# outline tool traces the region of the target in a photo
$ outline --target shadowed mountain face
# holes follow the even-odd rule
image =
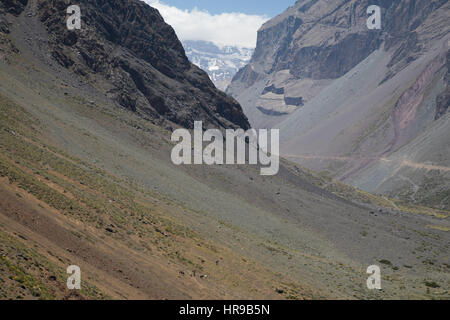
[[[192,120],[204,120],[208,126],[232,127],[249,125],[237,103],[215,89],[205,73],[189,63],[172,29],[163,22],[157,11],[139,1],[79,1],[82,13],[82,29],[70,33],[65,26],[67,1],[0,1],[0,299],[331,299],[448,299],[450,282],[448,270],[449,212],[410,204],[361,191],[282,159],[278,175],[261,177],[259,167],[250,165],[209,166],[205,165],[177,166],[171,160],[173,125],[192,126]],[[410,126],[405,124],[408,101],[418,101],[421,95],[433,97],[443,92],[444,57],[437,53],[426,68],[412,68],[417,75],[392,103],[399,119],[398,144],[408,137]],[[290,75],[283,70],[274,83],[269,82],[261,87],[268,99],[280,99],[292,109],[308,110],[309,117],[300,114],[291,128],[306,128],[305,124],[315,125],[322,115],[321,104],[312,105],[308,95],[297,95],[277,80]],[[436,153],[435,136],[448,137],[448,113],[444,113],[426,135],[403,153],[429,146],[428,156],[445,159],[445,140],[441,139],[441,152]],[[386,78],[386,70],[375,63],[390,63],[392,57],[374,52],[355,70],[377,84]],[[381,265],[383,290],[368,290],[366,286],[368,265]],[[82,291],[67,290],[67,269],[69,265],[78,265],[82,272]],[[328,100],[343,104],[350,91],[339,81],[328,89]],[[331,79],[310,79],[308,91],[312,96]],[[284,118],[295,114],[260,108],[268,117]],[[352,87],[368,85],[357,75],[350,74]],[[418,153],[416,160],[404,161],[405,169],[413,168],[423,161]],[[432,91],[423,86],[434,77],[439,85]],[[314,135],[316,146],[330,133],[324,130],[324,135]],[[317,126],[319,130],[334,128],[327,123]],[[437,176],[434,163],[425,165]],[[386,82],[391,89],[402,86]],[[352,120],[348,112],[342,117]]]
[[[262,75],[288,69],[291,75],[298,79],[307,78],[318,79],[335,79],[341,77],[379,48],[384,42],[387,51],[396,46],[396,51],[388,65],[393,69],[397,71],[416,58],[426,39],[422,38],[425,34],[419,27],[431,16],[446,4],[446,0],[393,1],[343,0],[325,1],[317,0],[300,0],[284,13],[265,24],[258,32],[258,42],[256,50],[250,65],[241,70],[235,78],[235,82],[243,82],[245,87],[249,87]],[[379,5],[382,9],[382,30],[368,30],[366,26],[367,15],[366,10],[371,5]],[[445,35],[445,30],[432,30],[432,35],[428,29],[425,37],[431,39],[435,36]]]
[[[209,126],[218,127],[249,127],[248,122],[237,102],[216,89],[206,74],[188,61],[183,48],[173,29],[165,23],[157,10],[140,1],[120,0],[108,0],[82,1],[78,3],[82,8],[82,28],[80,32],[67,30],[65,25],[67,2],[61,0],[39,1],[39,13],[40,19],[51,33],[50,42],[53,57],[62,65],[88,80],[92,78],[92,73],[100,77],[105,93],[123,107],[141,114],[144,118],[153,119],[163,118],[188,128],[192,127],[194,120],[202,120]]]
[[[417,201],[443,208],[449,208],[450,200],[446,195],[450,189],[448,171],[441,170],[437,182],[432,184],[434,173],[426,169],[425,162],[449,168],[449,141],[444,132],[450,130],[445,122],[448,117],[448,63],[450,28],[448,17],[450,13],[450,3],[445,0],[368,1],[364,0],[302,0],[262,26],[258,33],[257,47],[251,62],[237,73],[227,91],[241,103],[252,125],[256,127],[280,127],[282,140],[282,152],[293,160],[319,171],[323,171],[346,182],[373,192],[399,196],[408,201]],[[381,30],[369,30],[367,9],[370,5],[378,5],[381,9]],[[415,162],[418,166],[406,166],[404,160]]]

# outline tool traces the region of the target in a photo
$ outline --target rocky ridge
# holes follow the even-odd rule
[[[340,78],[360,63],[376,50],[382,49],[393,54],[387,64],[388,69],[382,81],[386,81],[417,59],[424,50],[434,41],[445,36],[448,31],[444,15],[438,13],[443,12],[448,4],[446,0],[420,1],[379,1],[357,0],[348,1],[338,0],[329,1],[313,0],[301,0],[283,13],[263,25],[258,32],[257,47],[250,63],[236,74],[228,92],[241,101],[247,114],[256,126],[264,123],[264,117],[260,117],[252,110],[260,106],[279,111],[290,104],[283,102],[283,96],[274,97],[278,100],[275,105],[264,102],[264,89],[273,85],[285,88],[285,97],[301,98],[306,101],[310,100],[332,80]],[[366,23],[368,16],[366,10],[371,5],[379,5],[382,10],[382,30],[368,30]],[[257,92],[251,96],[247,91]],[[290,108],[291,113],[298,108]]]
[[[40,19],[50,33],[49,41],[53,56],[59,63],[87,81],[95,79],[106,95],[123,107],[151,120],[163,119],[191,129],[195,120],[203,120],[208,127],[239,127],[248,128],[249,124],[239,104],[233,99],[216,89],[207,74],[189,62],[183,48],[172,27],[166,24],[157,10],[140,1],[132,0],[100,0],[92,1],[82,0],[78,3],[82,11],[82,30],[69,31],[66,27],[67,9],[69,2],[61,0],[40,0],[38,4],[38,12]]]

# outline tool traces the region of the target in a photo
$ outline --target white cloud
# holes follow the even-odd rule
[[[269,19],[267,16],[250,15],[239,13],[232,13],[212,14],[206,11],[195,8],[191,10],[182,10],[172,6],[167,5],[157,0],[143,0],[147,3],[159,10],[165,21],[173,27],[181,40],[202,40],[214,42],[217,46],[227,46],[227,45],[252,48],[256,46],[257,31],[263,23]]]

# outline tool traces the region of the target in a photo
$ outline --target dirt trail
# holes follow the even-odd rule
[[[307,155],[290,155],[286,154],[280,156],[287,158],[295,158],[311,160],[323,160],[346,161],[374,161],[391,162],[395,162],[399,160],[390,159],[382,157],[360,157],[338,156],[329,156]],[[423,169],[428,171],[437,170],[448,172],[450,171],[450,167],[434,165],[430,164],[413,162],[408,160],[404,160],[398,164],[401,167],[409,167],[417,169]]]
[[[404,160],[401,164],[402,166],[413,167],[411,168],[421,169],[428,170],[426,171],[438,170],[447,172],[450,171],[450,167],[440,166],[428,164],[421,163],[417,163],[406,160]]]

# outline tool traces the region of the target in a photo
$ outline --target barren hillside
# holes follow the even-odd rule
[[[0,64],[0,299],[343,299],[449,298],[448,248],[449,236],[448,211],[412,206],[369,194],[319,175],[285,160],[277,176],[261,176],[256,166],[174,166],[170,159],[172,129],[181,126],[190,127],[193,119],[202,119],[212,126],[247,128],[248,123],[238,103],[216,90],[204,72],[189,64],[177,39],[155,10],[136,0],[79,1],[86,12],[85,26],[75,40],[63,30],[65,1],[13,0],[1,3]],[[383,291],[367,291],[367,267],[374,263],[383,267]],[[82,291],[69,291],[66,286],[66,267],[77,264],[82,269]],[[118,16],[121,24],[114,25],[107,18]],[[176,59],[177,70],[166,69],[173,66],[170,59]],[[152,54],[165,59],[153,61]]]

